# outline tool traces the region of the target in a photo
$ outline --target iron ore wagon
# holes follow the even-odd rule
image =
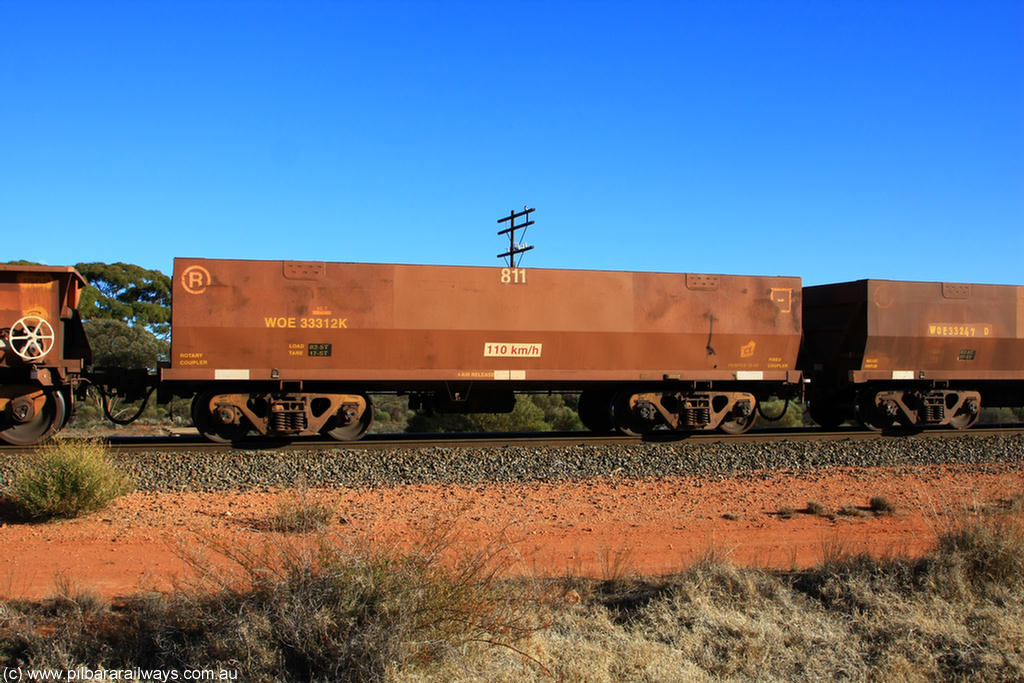
[[[192,414],[199,431],[214,440],[234,440],[251,431],[266,435],[326,434],[341,440],[360,438],[374,418],[368,392],[408,393],[412,406],[443,412],[496,412],[512,410],[515,391],[581,391],[580,416],[591,429],[643,432],[657,428],[744,431],[752,425],[758,402],[771,395],[796,395],[802,378],[795,366],[801,337],[801,286],[799,278],[625,272],[180,258],[174,264],[171,364],[161,372],[161,391],[194,397]]]

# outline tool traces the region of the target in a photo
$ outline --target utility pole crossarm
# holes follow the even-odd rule
[[[508,258],[508,266],[512,268],[516,267],[515,256],[521,254],[534,248],[532,245],[516,244],[516,231],[520,230],[524,230],[535,223],[533,220],[529,220],[529,215],[536,209],[525,207],[522,211],[517,212],[513,210],[507,216],[497,220],[498,224],[508,222],[509,226],[497,233],[499,236],[508,234],[509,238],[509,248],[507,252],[498,255],[497,257],[501,259]],[[528,218],[525,222],[517,224],[516,220],[524,217]]]

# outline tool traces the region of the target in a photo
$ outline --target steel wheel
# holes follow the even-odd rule
[[[211,392],[203,392],[194,397],[191,407],[191,415],[193,424],[203,437],[217,443],[230,443],[241,440],[249,431],[248,424],[232,425],[223,425],[210,413],[209,404],[215,394]]]
[[[976,424],[980,416],[980,410],[972,413],[968,411],[961,411],[951,417],[949,423],[950,427],[959,430],[969,429]]]
[[[596,433],[608,433],[614,430],[614,426],[611,415],[610,397],[607,393],[592,390],[581,392],[578,405],[578,413],[581,421],[586,428]]]
[[[735,416],[725,420],[718,427],[722,432],[735,435],[744,433],[750,430],[756,419],[756,412],[752,411],[748,416]]]
[[[631,393],[623,393],[616,396],[611,403],[611,408],[610,419],[613,423],[614,429],[623,434],[629,436],[638,436],[644,432],[638,424],[638,420],[633,416],[630,404]]]
[[[361,439],[366,433],[373,422],[375,415],[375,411],[372,403],[368,396],[363,395],[363,398],[366,402],[366,407],[359,419],[349,424],[337,427],[323,429],[323,433],[338,441],[353,441]],[[329,421],[328,428],[332,424]]]
[[[864,428],[873,431],[881,431],[893,425],[896,419],[887,416],[880,413],[875,404],[873,395],[866,395],[858,398],[855,408],[855,417]]]
[[[809,402],[808,409],[811,417],[818,425],[827,430],[835,430],[843,423],[843,417],[841,411],[833,404],[817,399]]]
[[[18,422],[11,414],[2,415],[3,424],[0,428],[0,440],[15,445],[29,445],[41,442],[52,436],[65,423],[66,409],[64,397],[59,390],[45,390],[46,399],[43,408],[25,422]]]

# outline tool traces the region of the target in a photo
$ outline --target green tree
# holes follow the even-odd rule
[[[99,263],[80,263],[75,266],[90,284],[83,292],[78,311],[84,320],[106,319],[123,321],[132,326],[142,326],[159,337],[165,338],[169,335],[171,314],[171,279],[159,270],[148,270],[136,265],[118,262],[113,264]]]
[[[578,394],[534,394],[529,397],[544,412],[544,421],[555,431],[579,431],[585,429],[577,413],[578,399]]]
[[[544,420],[544,410],[534,403],[528,395],[517,395],[515,408],[509,413],[434,414],[416,413],[409,418],[407,432],[497,432],[520,431],[549,431],[552,427]]]
[[[755,427],[797,427],[805,424],[803,405],[798,401],[794,400],[786,401],[779,399],[772,399],[762,403],[761,408],[765,414],[772,418],[781,417],[777,419],[769,420],[762,418],[759,413],[755,423]],[[781,414],[784,409],[785,413]]]
[[[92,367],[116,367],[130,369],[144,369],[155,371],[160,360],[166,359],[169,349],[169,343],[157,337],[141,326],[133,326],[121,320],[100,318],[83,321],[93,354]]]

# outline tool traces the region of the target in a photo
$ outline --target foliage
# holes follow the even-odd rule
[[[37,520],[58,517],[69,518],[101,509],[118,497],[131,490],[131,481],[110,462],[106,445],[98,440],[58,440],[39,447],[27,468],[18,473],[6,496],[24,518]]]
[[[981,410],[979,421],[984,424],[1006,424],[1024,422],[1024,407],[986,407]]]
[[[544,411],[544,421],[555,431],[580,431],[585,429],[578,415],[578,394],[533,394],[528,397]]]
[[[79,307],[79,311],[84,320],[107,319],[124,321],[133,326],[144,326],[158,336],[165,337],[169,334],[171,314],[171,279],[158,270],[148,270],[136,265],[118,262],[113,264],[97,263],[80,263],[75,266],[90,284],[83,292]]]
[[[116,609],[94,609],[90,600],[58,600],[48,636],[31,627],[32,614],[17,616],[13,605],[0,604],[0,665],[60,669],[142,669],[175,671],[200,665],[207,670],[232,672],[238,680],[259,683],[286,681],[352,682],[385,680],[402,668],[431,668],[473,646],[515,652],[516,643],[536,627],[536,601],[522,586],[499,581],[502,548],[473,551],[460,547],[444,527],[404,550],[376,547],[340,547],[321,538],[317,544],[287,543],[265,551],[227,546],[214,548],[229,562],[210,562],[208,557],[185,557],[200,574],[195,587],[166,597],[154,594],[126,601]]]
[[[527,431],[550,431],[553,427],[545,419],[545,410],[536,404],[530,395],[517,395],[514,409],[508,413],[433,414],[422,412],[415,413],[409,418],[407,431],[416,433],[421,432],[504,432]]]
[[[1024,521],[1020,507],[1008,505],[950,521],[930,556],[879,559],[837,552],[816,569],[778,572],[734,567],[710,555],[683,572],[659,578],[628,577],[620,571],[610,581],[572,577],[541,582],[497,580],[493,553],[470,554],[444,538],[416,543],[407,551],[366,547],[344,549],[336,545],[288,546],[274,559],[243,548],[228,551],[241,576],[221,576],[223,562],[198,563],[211,588],[129,598],[112,608],[87,595],[66,594],[43,604],[0,602],[0,666],[67,669],[179,669],[200,662],[208,669],[236,672],[239,681],[385,681],[412,683],[468,681],[708,682],[957,681],[968,683],[1024,680]]]
[[[93,367],[116,367],[128,369],[142,369],[155,370],[159,361],[166,360],[169,350],[169,343],[157,337],[142,326],[133,326],[121,320],[109,319],[92,319],[84,321],[84,327],[88,336],[93,354]]]
[[[270,516],[268,525],[271,530],[279,532],[306,533],[323,530],[328,526],[335,515],[335,510],[327,504],[310,497],[308,489],[303,480],[290,494],[279,499],[276,505],[275,512]]]
[[[405,431],[410,413],[407,396],[398,396],[391,394],[371,394],[370,398],[374,407],[375,415],[374,422],[371,426],[370,433],[393,433]]]
[[[760,407],[767,416],[773,418],[781,413],[785,408],[785,412],[779,420],[767,420],[758,413],[755,423],[755,427],[796,427],[805,425],[803,405],[798,401],[791,400],[787,402],[779,399],[775,399],[762,402]]]

